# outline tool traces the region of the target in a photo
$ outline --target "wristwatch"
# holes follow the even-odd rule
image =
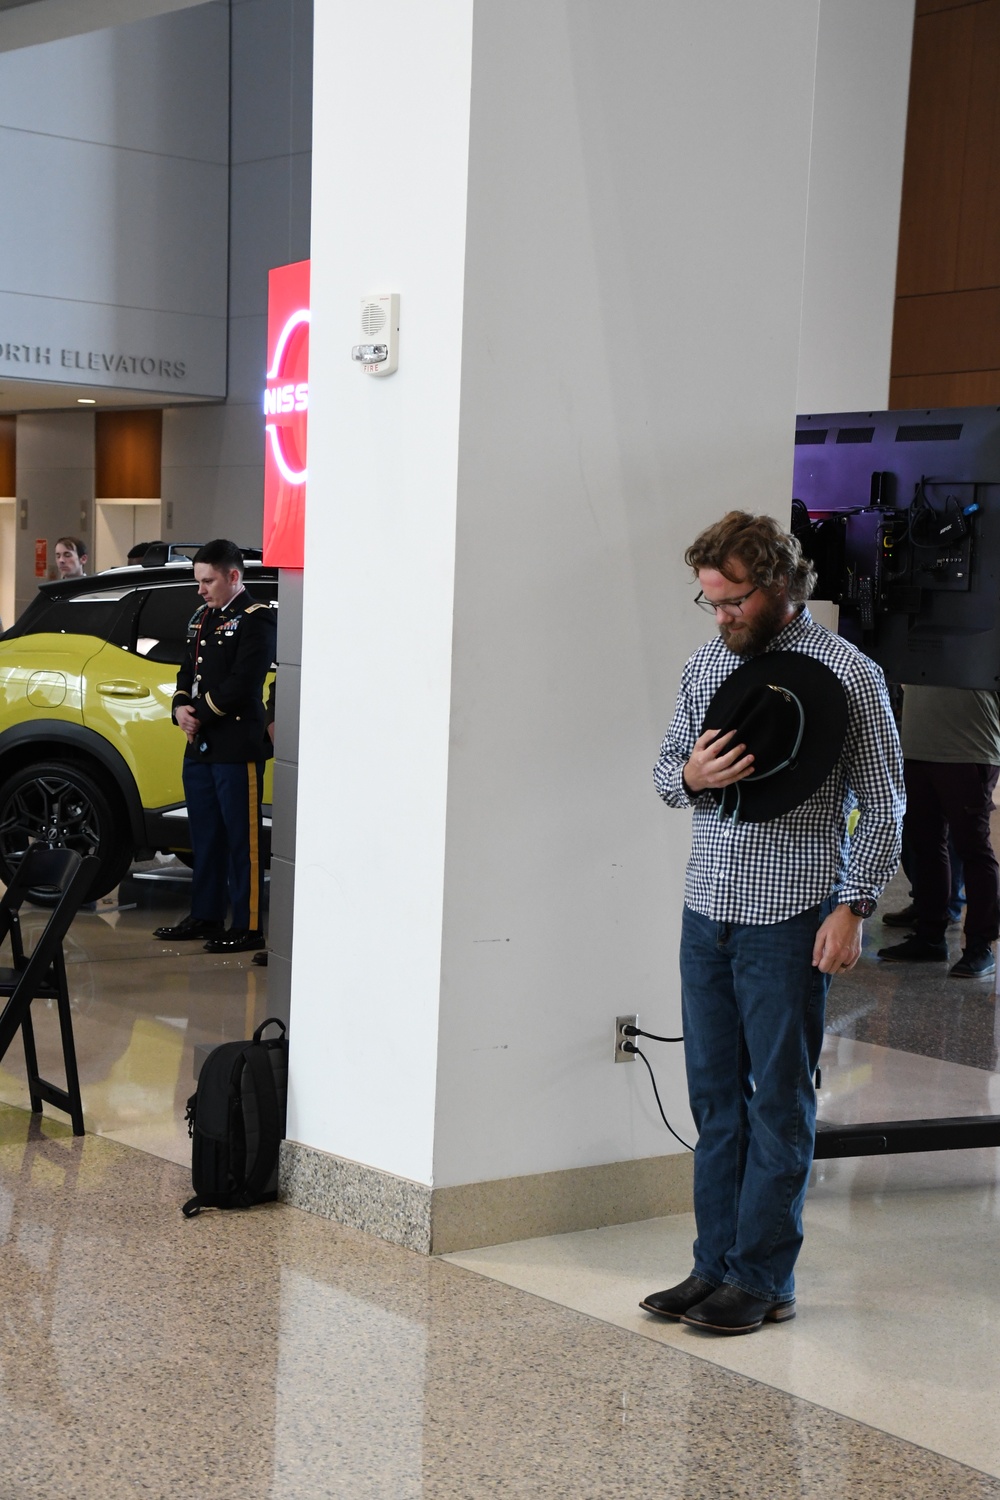
[[[871,917],[877,909],[877,901],[870,897],[859,897],[849,903],[849,910],[857,917],[864,919]]]

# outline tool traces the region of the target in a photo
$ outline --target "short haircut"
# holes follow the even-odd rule
[[[56,541],[55,546],[62,545],[71,548],[76,551],[77,555],[81,560],[88,556],[87,547],[84,541],[74,536],[61,536]]]
[[[246,570],[242,550],[231,540],[219,538],[211,541],[200,547],[193,559],[193,564],[206,564],[221,572],[227,572],[235,568],[242,574]]]
[[[137,560],[143,558],[151,546],[156,545],[150,541],[144,541],[136,544],[127,552],[127,560]]]
[[[798,540],[767,515],[755,516],[743,511],[732,511],[700,534],[685,553],[685,561],[696,575],[701,569],[714,569],[727,577],[731,576],[727,569],[734,561],[740,564],[755,587],[767,590],[783,587],[792,603],[802,603],[810,597],[816,583],[816,573],[809,560],[804,557]]]

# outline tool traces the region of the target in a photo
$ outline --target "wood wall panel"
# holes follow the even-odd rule
[[[16,416],[0,416],[0,497],[12,497],[16,495]]]
[[[962,192],[962,176],[972,75],[976,5],[930,15],[915,24],[900,219],[897,296],[909,296],[955,288]]]
[[[983,371],[970,371],[945,374],[902,376],[891,379],[889,410],[935,409],[941,407],[954,407],[1000,405],[1000,369]]]
[[[95,493],[97,499],[160,499],[161,488],[162,411],[143,409],[98,412],[96,416]]]
[[[979,0],[917,0],[915,12],[917,18],[937,12],[959,8],[965,8],[977,3]]]
[[[973,291],[949,292],[934,296],[898,299],[895,310],[891,376],[956,372],[964,370],[982,370],[1000,367],[1000,286]]]
[[[889,404],[895,409],[998,403],[1000,380],[1000,0],[917,0],[904,171]]]
[[[1000,0],[984,0],[970,8],[974,18],[973,62],[961,175],[962,185],[955,283],[957,289],[1000,285]]]

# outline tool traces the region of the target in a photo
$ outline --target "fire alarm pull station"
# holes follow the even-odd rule
[[[363,297],[360,306],[360,331],[364,341],[352,347],[352,358],[361,363],[364,373],[371,375],[390,375],[398,367],[399,297],[398,293],[380,293]]]

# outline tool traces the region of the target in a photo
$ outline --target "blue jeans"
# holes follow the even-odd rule
[[[794,1296],[793,1268],[802,1242],[802,1209],[813,1154],[816,1112],[814,1076],[822,1045],[828,977],[811,965],[816,930],[834,903],[824,903],[783,922],[764,926],[723,924],[684,909],[680,957],[686,1067],[691,1110],[699,1133],[694,1162],[696,1233],[693,1274],[714,1285],[728,1283],[758,1297],[776,1301]]]

